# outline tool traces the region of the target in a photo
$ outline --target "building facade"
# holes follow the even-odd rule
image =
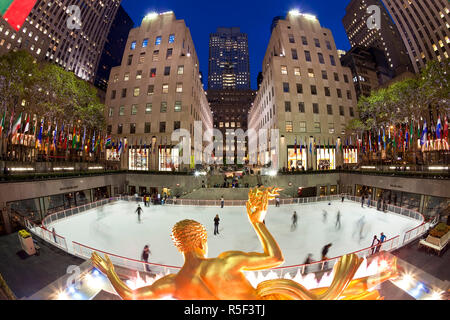
[[[450,9],[449,1],[445,0],[416,0],[412,1],[394,0],[383,0],[398,29],[411,61],[415,72],[419,72],[429,60],[439,60],[448,58],[450,53]]]
[[[362,96],[369,96],[373,90],[377,89],[381,85],[385,84],[392,80],[391,73],[389,69],[389,64],[382,50],[374,48],[368,48],[368,49],[361,47],[355,46],[340,59],[343,66],[350,68],[352,75],[352,81],[355,87],[356,93],[358,99]]]
[[[256,96],[256,92],[252,90],[207,90],[207,97],[213,114],[214,128],[221,131],[223,139],[222,143],[223,147],[221,156],[216,155],[218,163],[231,164],[237,163],[244,164],[247,153],[247,141],[245,138],[241,140],[240,136],[234,135],[235,131],[240,129],[245,133],[248,129],[248,113]],[[245,144],[245,150],[241,150],[244,156],[238,159],[238,148]],[[227,153],[228,152],[234,154],[226,159]],[[228,138],[230,141],[226,142]]]
[[[145,17],[140,26],[130,31],[121,65],[111,70],[106,100],[106,115],[108,131],[111,135],[113,147],[107,150],[107,159],[111,161],[120,161],[121,167],[131,170],[158,171],[177,171],[186,170],[203,160],[201,153],[194,150],[194,141],[195,121],[201,123],[203,133],[212,130],[213,124],[212,114],[201,82],[198,59],[189,29],[183,20],[177,20],[172,11],[159,14],[151,14]],[[180,141],[171,141],[172,132],[178,129],[186,129],[191,135],[191,162],[187,164],[180,159],[185,155]]]
[[[133,21],[123,7],[120,5],[112,25],[104,46],[96,74],[94,84],[99,88],[106,91],[111,69],[113,67],[120,66],[130,30],[135,27]]]
[[[388,65],[391,73],[390,78],[407,71],[412,71],[411,63],[401,37],[387,11],[380,0],[351,0],[346,9],[346,13],[342,21],[352,47],[359,46],[366,48],[373,47],[383,51],[389,63]],[[380,29],[375,28],[370,29],[368,25],[368,21],[374,12],[366,12],[370,6],[377,6],[380,10]]]
[[[105,1],[96,1],[80,0],[75,3],[68,0],[55,1],[47,0],[38,0],[18,32],[16,31],[0,16],[0,54],[15,50],[23,49],[28,51],[39,60],[46,60],[56,63],[67,70],[72,71],[79,77],[93,83],[105,41],[121,1],[117,0]],[[69,7],[74,4],[79,8],[79,20],[74,18],[74,11],[69,11]]]
[[[274,168],[333,169],[344,163],[353,163],[357,161],[356,149],[351,149],[351,154],[344,156],[336,146],[341,146],[346,136],[346,127],[350,120],[358,116],[356,108],[357,102],[350,69],[341,66],[339,57],[331,31],[322,27],[316,17],[291,10],[284,20],[279,20],[272,33],[263,63],[263,81],[249,115],[249,128],[258,132],[262,129],[271,130],[279,130],[278,138],[269,136],[267,148],[258,150],[258,155],[250,154],[251,159],[258,158],[258,165],[269,164]],[[250,145],[257,143],[250,139]]]
[[[227,89],[250,90],[250,69],[249,58],[248,39],[247,34],[241,33],[238,27],[232,28],[218,28],[216,32],[210,35],[209,50],[209,60],[208,89],[214,90]]]

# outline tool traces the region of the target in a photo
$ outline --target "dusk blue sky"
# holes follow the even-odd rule
[[[217,27],[240,27],[241,31],[248,34],[250,55],[251,85],[254,90],[257,85],[256,80],[258,73],[261,69],[262,62],[270,37],[270,27],[274,16],[286,16],[288,11],[295,8],[303,12],[316,15],[322,26],[331,29],[338,49],[348,50],[350,45],[342,24],[342,19],[345,14],[345,8],[350,0],[318,0],[314,1],[268,0],[225,0],[221,1],[213,0],[166,0],[162,1],[148,0],[123,0],[122,5],[138,27],[146,13],[154,11],[158,13],[173,10],[177,19],[184,19],[191,32],[196,50],[200,60],[200,69],[205,77],[204,82],[205,87],[207,86],[209,45],[209,34],[214,32]]]

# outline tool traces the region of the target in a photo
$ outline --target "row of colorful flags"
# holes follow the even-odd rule
[[[344,148],[357,148],[359,152],[366,153],[387,150],[405,151],[413,149],[416,141],[417,147],[424,151],[450,150],[449,145],[448,120],[446,115],[443,123],[439,115],[437,123],[429,128],[425,119],[422,126],[417,122],[410,122],[409,127],[407,123],[400,126],[394,126],[382,127],[377,131],[363,132],[356,135],[356,141],[352,142],[352,135],[341,140],[339,139],[329,138],[321,143],[321,138],[316,139],[302,138],[299,140],[295,137],[294,154],[298,154],[299,149],[301,155],[303,148],[307,148],[310,154],[317,153],[317,148],[331,149],[335,149],[338,153],[343,151]]]

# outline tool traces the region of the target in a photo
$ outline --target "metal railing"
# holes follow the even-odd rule
[[[73,254],[79,257],[86,259],[90,259],[93,253],[96,252],[102,254],[107,254],[114,265],[115,265],[142,272],[147,272],[157,274],[163,274],[165,275],[173,272],[177,272],[182,268],[180,267],[173,266],[151,263],[149,263],[142,261],[125,257],[110,253],[87,246],[77,242],[73,241]]]
[[[65,251],[72,254],[85,259],[90,259],[93,252],[97,252],[110,255],[112,264],[133,270],[146,272],[167,274],[173,272],[177,272],[181,267],[150,263],[129,258],[110,253],[90,247],[74,241],[72,243],[72,250],[68,249],[66,239],[47,230],[50,227],[51,223],[83,213],[90,209],[97,208],[116,201],[130,201],[143,202],[143,197],[127,196],[118,196],[91,203],[78,207],[65,210],[47,216],[43,221],[40,227],[27,220],[27,227],[35,234],[43,239],[56,245]],[[385,251],[389,252],[400,248],[421,236],[425,233],[433,222],[426,222],[424,216],[416,211],[391,205],[385,207],[389,213],[400,215],[412,219],[420,221],[420,225],[406,232],[402,238],[398,235],[378,245],[372,246],[352,253],[364,258],[368,257],[379,251]],[[310,264],[304,264],[274,268],[270,270],[276,273],[280,277],[284,277],[288,273],[291,277],[300,272],[303,274],[331,270],[340,257],[339,256],[320,261],[316,261]],[[333,195],[318,197],[302,198],[280,199],[280,205],[306,204],[316,202],[323,202],[341,200],[343,195]],[[200,206],[221,206],[221,200],[169,199],[165,204],[169,205]],[[224,206],[245,206],[246,200],[224,200]],[[361,203],[361,197],[345,195],[346,199],[354,202]],[[377,207],[377,201],[370,201],[370,205],[375,208]],[[269,205],[275,205],[276,201],[272,200]],[[367,201],[363,202],[367,207]]]

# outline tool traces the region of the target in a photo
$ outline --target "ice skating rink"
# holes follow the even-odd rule
[[[237,250],[248,252],[262,252],[262,248],[255,232],[250,224],[244,207],[219,207],[157,206],[146,207],[141,203],[142,211],[140,224],[135,211],[138,205],[134,202],[119,201],[100,208],[89,210],[79,215],[53,223],[49,228],[55,227],[56,233],[65,237],[71,251],[71,242],[75,241],[90,247],[129,258],[140,260],[142,249],[147,243],[152,251],[148,262],[182,267],[183,258],[174,246],[171,237],[171,229],[176,222],[185,219],[192,219],[201,223],[206,227],[208,234],[209,257],[214,257],[224,251]],[[320,260],[322,247],[328,243],[333,244],[327,256],[331,258],[372,246],[371,245],[374,234],[380,237],[381,231],[390,239],[420,225],[419,221],[391,213],[384,213],[373,208],[362,207],[358,203],[345,200],[345,202],[337,201],[316,203],[292,205],[284,205],[280,207],[270,206],[266,218],[266,225],[281,247],[285,258],[284,266],[302,264],[310,252],[315,260]],[[219,235],[214,235],[214,218],[217,213],[220,218]],[[298,219],[296,230],[291,231],[293,211],[297,211]],[[360,225],[357,221],[364,217],[363,237],[360,242]],[[339,209],[341,213],[341,228],[336,228],[336,217]],[[323,210],[327,210],[327,220],[323,221]]]

